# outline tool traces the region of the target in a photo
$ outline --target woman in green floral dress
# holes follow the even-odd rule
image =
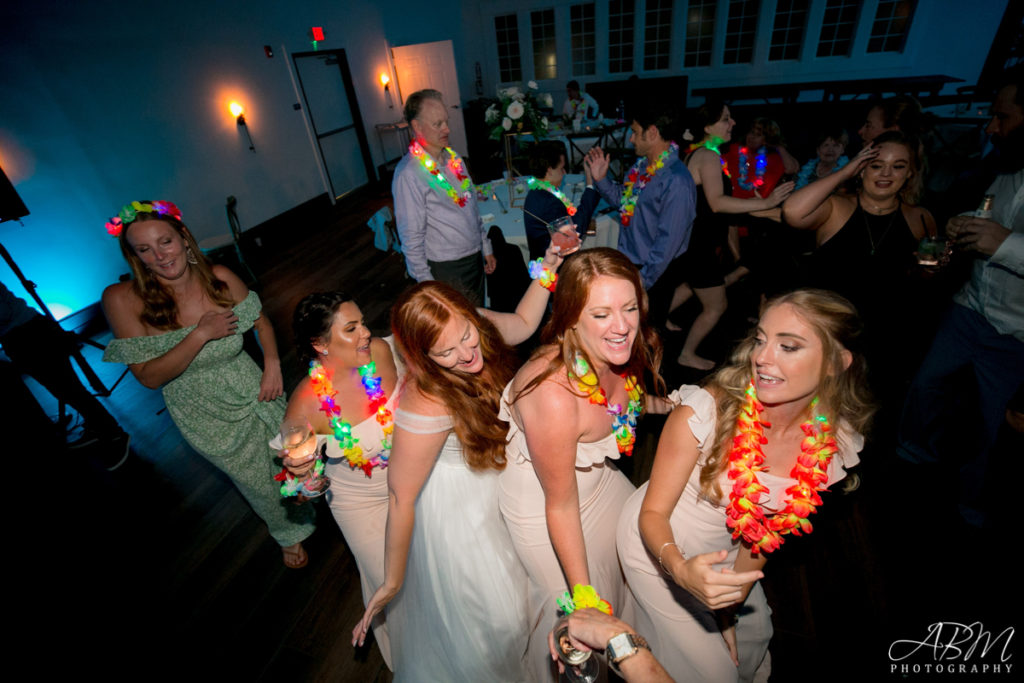
[[[260,298],[226,267],[208,264],[182,220],[180,211],[169,201],[132,202],[107,224],[107,231],[118,238],[123,255],[133,271],[133,280],[108,286],[101,300],[115,337],[108,347],[103,360],[128,364],[135,377],[147,388],[161,388],[170,415],[190,446],[229,476],[282,547],[286,566],[297,569],[309,560],[300,542],[314,531],[312,507],[284,504],[274,480],[273,452],[267,444],[277,432],[285,412],[282,376],[273,329],[261,310]],[[254,327],[264,351],[263,372],[242,349],[242,333]]]

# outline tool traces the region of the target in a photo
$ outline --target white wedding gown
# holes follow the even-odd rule
[[[386,611],[396,681],[434,681],[478,683],[482,681],[519,681],[527,679],[524,660],[530,629],[527,613],[528,580],[497,507],[497,470],[473,471],[464,462],[461,443],[451,432],[416,502],[416,516],[404,585]],[[399,409],[395,411],[395,425],[413,433],[436,433],[450,430],[453,424],[448,416],[432,417],[413,414]]]

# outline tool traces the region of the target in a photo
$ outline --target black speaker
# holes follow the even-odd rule
[[[1,167],[0,168],[0,222],[11,220],[19,220],[30,213],[21,198]]]

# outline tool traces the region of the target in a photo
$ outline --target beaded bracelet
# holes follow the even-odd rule
[[[614,614],[611,605],[599,595],[594,587],[590,585],[575,584],[571,598],[568,591],[564,592],[561,598],[556,599],[557,607],[567,616],[578,609],[594,608],[609,615]]]
[[[529,263],[529,272],[531,279],[535,280],[539,279],[541,285],[550,291],[554,293],[558,275],[543,263],[543,258],[539,258]]]

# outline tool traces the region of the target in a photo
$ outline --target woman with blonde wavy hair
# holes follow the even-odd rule
[[[517,358],[509,345],[525,341],[537,328],[548,302],[550,281],[561,261],[552,245],[543,260],[531,264],[543,273],[537,283],[529,286],[514,315],[474,308],[468,299],[447,284],[435,281],[422,282],[403,293],[392,309],[391,326],[407,372],[394,415],[395,433],[388,469],[388,510],[385,545],[385,579],[368,603],[364,616],[353,632],[353,644],[361,644],[376,613],[386,606],[395,676],[411,680],[464,681],[523,681],[523,660],[527,639],[526,577],[497,509],[497,475],[505,465],[505,427],[497,418],[501,390],[514,374]]]
[[[543,344],[505,390],[501,417],[509,422],[507,466],[499,478],[499,503],[519,556],[530,575],[530,669],[535,680],[554,680],[555,673],[547,648],[547,635],[556,620],[556,600],[567,591],[596,593],[608,608],[625,619],[626,589],[615,552],[614,529],[621,507],[635,488],[613,462],[632,453],[637,418],[649,407],[644,392],[644,377],[652,377],[659,393],[664,393],[658,370],[662,347],[657,335],[646,321],[648,301],[636,266],[614,249],[583,250],[569,260],[560,273],[550,321],[542,332]],[[668,403],[652,399],[650,407],[664,412]]]
[[[770,612],[759,582],[768,554],[778,549],[787,536],[811,533],[810,516],[822,502],[819,493],[846,476],[845,470],[857,464],[872,406],[866,383],[864,360],[857,350],[862,325],[851,303],[830,291],[807,289],[780,296],[765,304],[756,330],[738,346],[729,363],[710,378],[706,387],[684,386],[670,396],[676,404],[662,432],[650,479],[626,503],[618,524],[617,545],[624,572],[639,608],[634,627],[650,637],[653,650],[674,680],[766,681],[771,667],[768,646],[772,633]]]

